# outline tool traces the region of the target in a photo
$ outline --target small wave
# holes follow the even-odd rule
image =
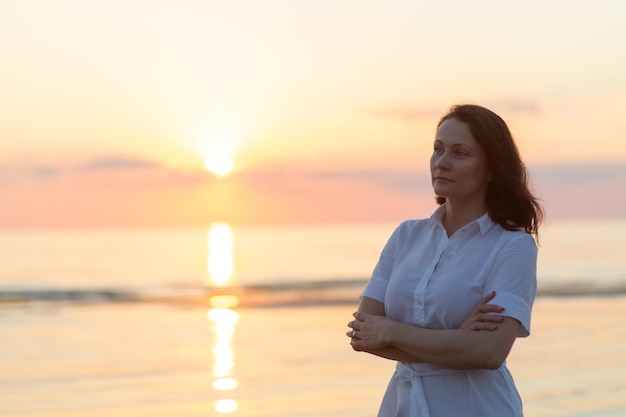
[[[578,297],[593,296],[598,297],[620,295],[626,294],[626,283],[619,283],[599,285],[591,284],[578,283],[576,284],[565,284],[543,285],[538,288],[537,296],[554,297]]]
[[[339,304],[358,303],[358,296],[366,281],[362,280],[335,280],[330,281],[285,282],[226,287],[194,286],[171,286],[140,288],[91,288],[69,289],[57,288],[35,289],[0,289],[0,305],[5,305],[35,302],[91,304],[155,302],[192,305],[210,305],[213,297],[230,296],[235,298],[238,307],[268,307],[284,305]]]
[[[55,303],[97,304],[110,303],[140,303],[155,302],[176,304],[209,306],[213,297],[228,296],[235,300],[238,307],[263,307],[336,304],[357,304],[359,295],[368,280],[361,279],[296,282],[269,283],[241,286],[223,287],[195,286],[171,286],[140,288],[86,288],[60,289],[54,288],[40,289],[0,289],[0,305],[7,306],[15,304],[36,302]],[[571,285],[540,285],[537,297],[573,297],[592,296],[601,297],[626,294],[626,282],[603,286],[579,284]]]

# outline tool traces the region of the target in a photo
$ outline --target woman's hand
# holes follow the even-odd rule
[[[494,331],[498,328],[496,323],[500,323],[504,321],[504,317],[490,314],[487,313],[500,313],[504,311],[503,307],[493,304],[488,304],[496,295],[495,290],[483,298],[477,305],[473,311],[464,321],[460,327],[460,329],[464,329],[477,331],[484,330]]]
[[[356,318],[347,325],[352,329],[345,334],[351,338],[351,344],[354,350],[359,351],[370,351],[385,348],[387,344],[384,339],[384,335],[388,328],[393,322],[385,317],[377,315],[373,315],[358,311],[352,314]]]

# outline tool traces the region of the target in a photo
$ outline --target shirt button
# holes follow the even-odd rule
[[[446,255],[447,259],[451,259],[452,255],[450,254],[448,254]]]

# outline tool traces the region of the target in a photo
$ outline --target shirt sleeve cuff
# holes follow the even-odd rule
[[[385,294],[387,286],[388,281],[381,277],[373,276],[369,281],[365,288],[361,294],[361,297],[368,297],[384,303]]]
[[[505,292],[498,292],[495,298],[489,303],[498,305],[506,309],[501,313],[492,313],[495,315],[513,318],[519,321],[521,324],[517,337],[527,337],[530,333],[530,326],[531,308],[529,304],[517,295]]]

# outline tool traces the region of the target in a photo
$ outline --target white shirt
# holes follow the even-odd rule
[[[434,329],[457,329],[473,310],[482,297],[493,291],[498,295],[490,302],[506,308],[501,315],[514,318],[521,323],[518,337],[528,336],[530,331],[530,314],[536,291],[536,270],[537,246],[532,236],[523,231],[508,231],[493,222],[487,214],[459,229],[449,239],[441,221],[445,207],[441,205],[429,219],[404,221],[394,232],[385,246],[371,278],[361,295],[384,302],[386,316],[395,321],[416,326]],[[452,371],[431,364],[399,363],[381,405],[379,417],[397,416],[482,416],[522,416],[521,403],[511,376],[505,365],[496,370]]]

